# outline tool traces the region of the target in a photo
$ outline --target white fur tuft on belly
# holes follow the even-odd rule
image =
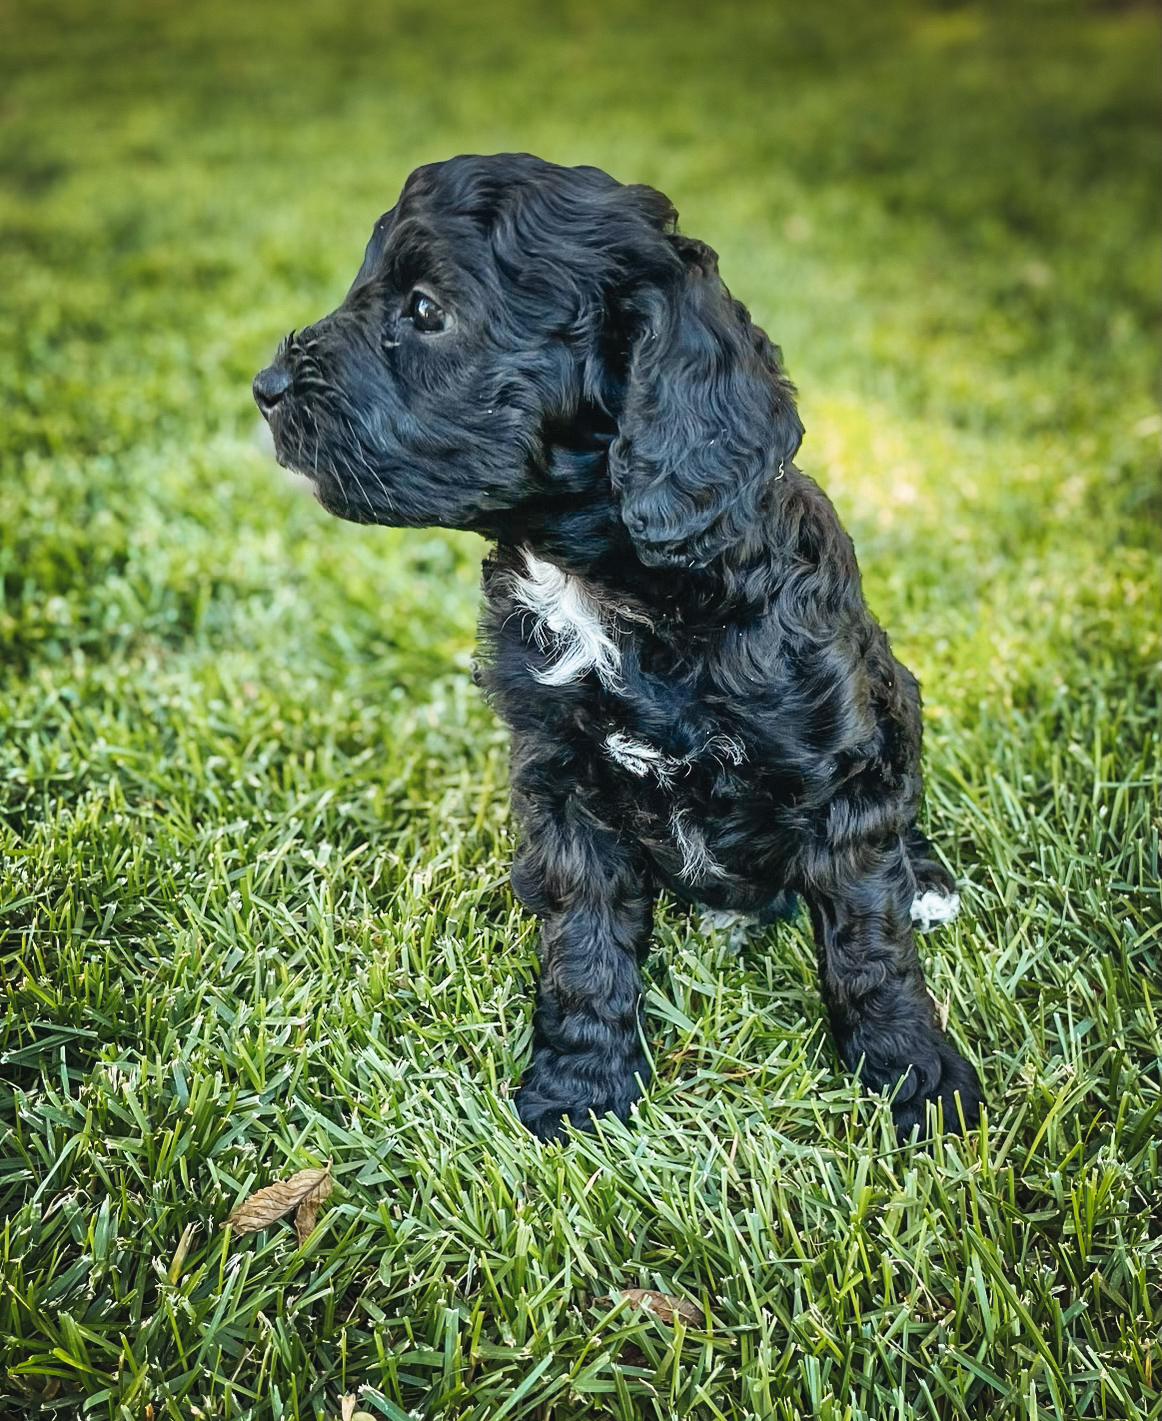
[[[682,856],[682,865],[679,871],[679,877],[692,885],[704,879],[720,879],[728,876],[725,871],[712,856],[702,831],[693,821],[693,815],[689,809],[674,810],[670,820],[670,830]]]
[[[664,786],[670,785],[677,773],[686,767],[686,762],[668,755],[648,743],[637,741],[620,732],[611,732],[605,739],[605,748],[611,759],[635,776],[642,778],[652,775]]]
[[[674,757],[643,741],[636,740],[621,732],[612,732],[606,736],[604,744],[607,753],[613,761],[639,778],[654,777],[661,786],[668,788],[679,774],[687,771],[703,756],[716,759],[721,765],[723,758],[736,767],[745,761],[745,749],[735,737],[721,734],[713,735],[700,750],[681,757]]]

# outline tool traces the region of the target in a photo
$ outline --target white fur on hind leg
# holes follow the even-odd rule
[[[913,899],[911,906],[911,920],[918,931],[926,933],[953,921],[958,914],[960,903],[959,893],[944,894],[931,889]]]

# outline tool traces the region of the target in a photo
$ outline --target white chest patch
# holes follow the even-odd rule
[[[565,686],[593,671],[606,689],[615,691],[620,688],[618,647],[603,622],[599,604],[588,591],[583,581],[524,549],[527,574],[514,579],[513,589],[516,600],[535,617],[533,636],[539,647],[554,654],[553,664],[531,674],[543,685]]]
[[[918,931],[925,933],[954,920],[958,914],[960,903],[959,893],[944,894],[930,890],[917,896],[912,902],[910,912],[912,921]]]

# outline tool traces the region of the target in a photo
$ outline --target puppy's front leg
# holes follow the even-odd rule
[[[938,1024],[916,949],[910,912],[915,883],[903,842],[887,845],[862,844],[838,850],[817,866],[806,892],[816,937],[822,988],[840,1054],[848,1068],[857,1069],[867,1089],[893,1091],[892,1113],[902,1139],[917,1125],[925,1130],[927,1102],[942,1103],[945,1129],[958,1129],[957,1094],[967,1127],[978,1123],[982,1094],[974,1068],[957,1053]]]
[[[652,906],[643,867],[611,827],[602,821],[593,795],[576,785],[554,794],[541,783],[533,793],[517,779],[513,800],[524,830],[513,872],[513,886],[522,903],[543,917],[541,971],[534,1021],[533,1057],[515,1100],[521,1120],[541,1140],[561,1136],[565,1120],[587,1129],[592,1117],[610,1112],[625,1120],[649,1073],[638,1035],[642,989],[636,961],[649,936]]]

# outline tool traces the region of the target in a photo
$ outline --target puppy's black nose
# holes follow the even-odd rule
[[[252,383],[253,396],[263,416],[268,419],[291,385],[291,376],[284,367],[276,363],[267,367],[256,375]]]

